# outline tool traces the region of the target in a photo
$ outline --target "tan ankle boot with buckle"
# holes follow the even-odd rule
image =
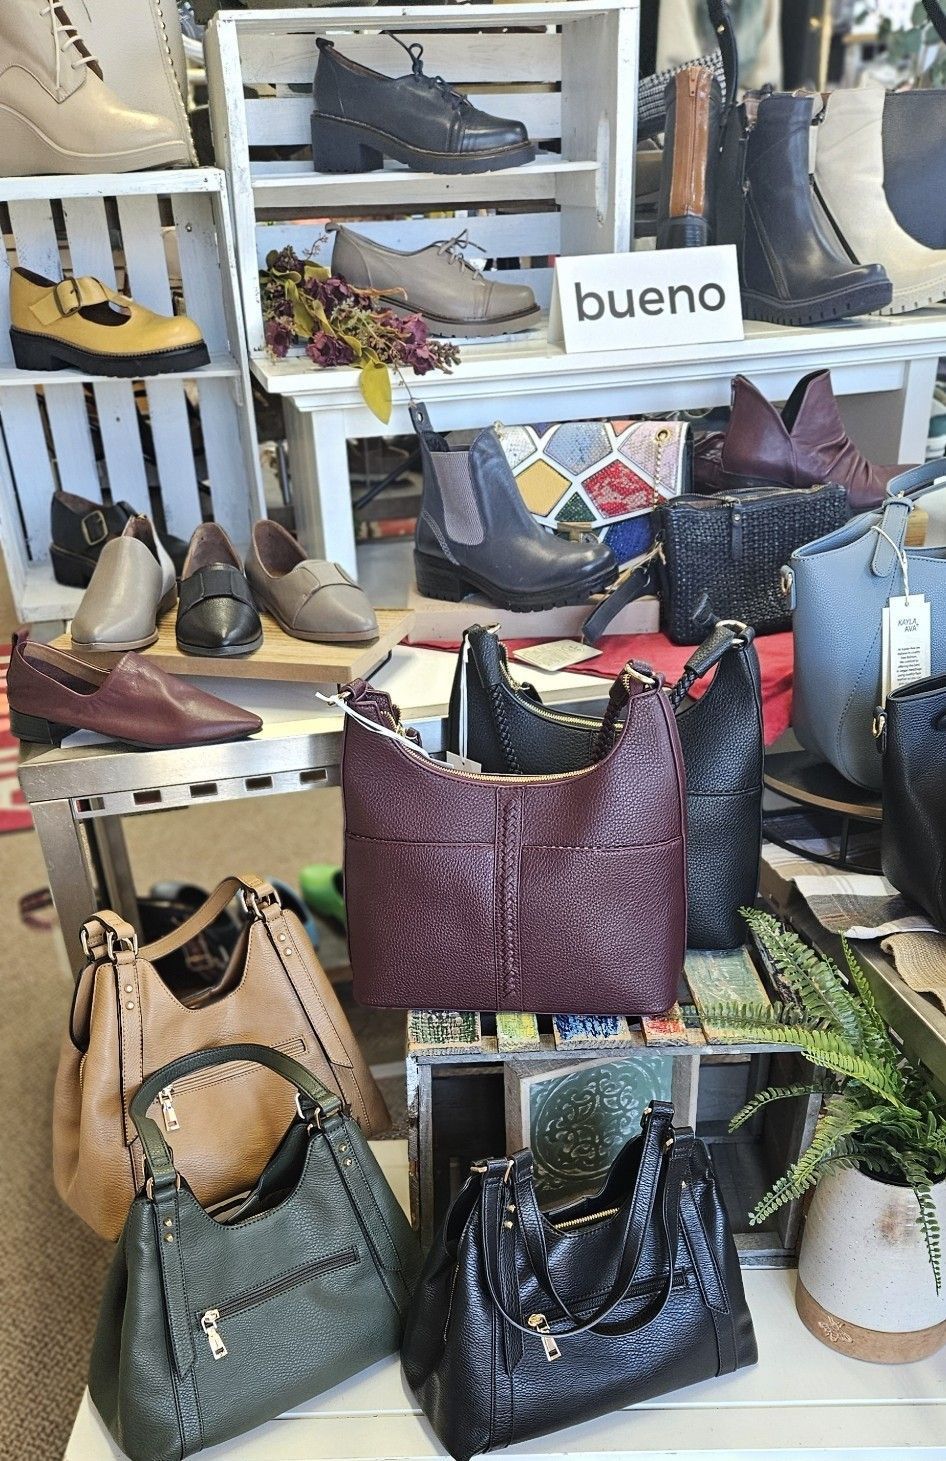
[[[2,0],[0,7],[0,155],[3,173],[10,176],[123,172],[189,162],[188,151],[173,122],[163,117],[131,109],[104,82],[99,64],[84,43],[70,15],[67,0]]]

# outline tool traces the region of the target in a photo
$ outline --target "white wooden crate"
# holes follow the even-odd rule
[[[528,280],[543,305],[549,303],[551,255],[623,251],[631,244],[637,62],[637,0],[571,0],[554,6],[536,4],[333,8],[317,13],[283,10],[217,13],[207,30],[206,49],[215,155],[230,177],[239,271],[251,354],[265,348],[257,273],[269,250],[291,244],[301,253],[309,250],[330,218],[357,218],[356,229],[397,249],[415,249],[468,227],[481,258],[519,261],[519,267],[501,270],[503,281]],[[343,54],[389,75],[404,74],[408,59],[383,29],[423,42],[425,68],[478,99],[491,112],[523,120],[540,148],[533,164],[463,178],[416,172],[389,161],[382,171],[348,175],[314,172],[310,156],[263,158],[264,149],[298,152],[309,147],[317,36],[332,36]],[[244,99],[244,87],[262,88],[263,95]],[[329,258],[331,241],[321,243],[317,257]]]
[[[57,486],[99,502],[105,489],[146,513],[149,509],[148,473],[158,483],[169,532],[186,539],[201,519],[198,480],[209,484],[213,514],[241,545],[248,542],[251,523],[265,512],[254,427],[225,176],[218,168],[89,177],[0,179],[5,249],[0,250],[0,534],[17,613],[25,621],[65,619],[73,613],[81,592],[55,583],[49,561],[50,499]],[[189,375],[155,375],[144,380],[154,461],[146,461],[133,381],[108,379],[74,371],[34,372],[16,369],[9,340],[9,268],[17,263],[50,277],[90,274],[131,293],[141,304],[161,313],[172,313],[172,290],[180,287],[186,312],[199,323],[211,356],[210,363]],[[200,422],[204,458],[196,462],[191,425]]]

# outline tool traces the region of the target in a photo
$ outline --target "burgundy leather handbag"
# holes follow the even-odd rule
[[[345,820],[345,887],[355,997],[363,1004],[387,1007],[621,1015],[662,1013],[675,1002],[684,957],[686,918],[684,771],[674,716],[657,676],[632,662],[615,681],[602,726],[601,751],[585,769],[553,775],[488,775],[450,767],[427,756],[387,695],[358,680],[341,692],[347,713],[341,762]],[[619,715],[624,726],[613,739]]]

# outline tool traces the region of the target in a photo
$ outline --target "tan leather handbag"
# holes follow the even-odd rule
[[[390,1124],[387,1110],[329,982],[296,916],[283,909],[272,886],[246,874],[225,879],[196,913],[165,938],[140,948],[133,927],[113,911],[103,911],[84,925],[81,935],[88,959],[78,981],[69,1024],[63,1040],[54,1096],[53,1163],[55,1184],[61,1197],[100,1235],[117,1240],[132,1200],[144,1182],[142,1150],[128,1107],[143,1080],[162,1065],[200,1049],[241,1042],[265,1044],[297,1060],[344,1100],[367,1135],[377,1134]],[[241,1193],[253,1184],[286,1131],[294,1112],[291,1088],[263,1066],[240,1062],[200,1072],[162,1091],[148,1112],[164,1130],[199,1202],[206,1206]],[[175,993],[154,965],[207,927],[239,890],[249,916],[227,970],[212,986]]]

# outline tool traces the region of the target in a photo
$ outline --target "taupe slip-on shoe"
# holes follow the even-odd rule
[[[370,642],[378,638],[379,630],[374,611],[364,592],[337,563],[307,558],[299,543],[277,522],[262,520],[255,524],[245,570],[258,606],[272,615],[287,634],[303,640],[326,642]]]
[[[140,649],[154,643],[158,636],[157,622],[162,614],[174,606],[177,598],[176,574],[173,563],[156,534],[148,516],[137,515],[129,518],[121,535],[105,544],[71,626],[72,643],[75,648],[96,651],[124,651]]]
[[[486,336],[521,331],[537,326],[542,316],[530,286],[493,281],[465,260],[462,250],[476,247],[463,233],[412,252],[400,252],[373,241],[339,224],[329,224],[329,231],[336,232],[331,269],[354,287],[380,290],[384,306],[403,314],[421,313],[432,336]]]

